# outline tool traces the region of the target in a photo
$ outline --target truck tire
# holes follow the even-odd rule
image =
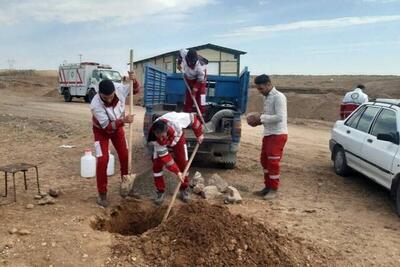
[[[227,169],[234,169],[236,164],[236,153],[230,152],[229,153],[223,154],[222,157],[222,163],[224,168]]]
[[[64,89],[63,94],[65,103],[66,102],[70,102],[72,101],[72,97],[70,93],[69,89]]]
[[[349,174],[350,170],[350,169],[347,164],[347,160],[346,158],[344,149],[342,147],[338,147],[334,150],[333,161],[333,165],[335,173],[341,176],[346,176]]]
[[[94,89],[90,89],[88,93],[85,97],[85,102],[87,103],[91,103],[92,100],[96,94],[96,91]]]

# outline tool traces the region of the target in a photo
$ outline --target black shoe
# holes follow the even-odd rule
[[[259,191],[255,191],[254,194],[255,195],[263,197],[269,193],[270,189],[271,188],[264,187],[263,189]]]
[[[180,194],[179,196],[181,200],[185,203],[186,203],[190,202],[189,189],[187,188],[180,190]]]
[[[155,204],[160,205],[163,203],[165,196],[165,192],[162,192],[158,191],[156,192],[157,196],[154,200]]]
[[[96,202],[97,204],[105,208],[106,207],[110,204],[109,203],[107,199],[107,194],[105,193],[99,193],[99,195]]]

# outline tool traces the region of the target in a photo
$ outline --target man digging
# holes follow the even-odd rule
[[[108,207],[107,192],[107,166],[109,159],[109,140],[111,140],[117,152],[120,163],[122,184],[127,182],[122,179],[128,174],[128,151],[123,124],[133,122],[133,115],[125,115],[125,102],[130,90],[129,85],[121,85],[113,83],[111,80],[104,80],[99,83],[99,93],[95,95],[90,105],[91,111],[93,115],[92,119],[93,123],[93,130],[95,142],[95,151],[97,159],[96,172],[98,194],[97,204],[104,207]],[[132,72],[129,72],[129,78],[133,83],[134,94],[139,93],[139,85]]]
[[[184,202],[189,202],[189,196],[188,187],[189,183],[188,174],[184,178],[182,174],[188,162],[188,155],[185,136],[184,135],[184,128],[191,126],[199,144],[204,140],[202,125],[196,116],[192,113],[184,113],[170,112],[155,120],[150,129],[147,141],[153,144],[154,149],[152,158],[153,162],[153,173],[155,186],[157,190],[157,196],[155,200],[156,204],[161,205],[165,197],[165,184],[163,174],[163,168],[164,166],[170,171],[176,174],[182,182],[180,189],[180,199]],[[168,148],[171,148],[173,152],[173,158],[169,153]]]
[[[280,161],[282,157],[284,147],[288,137],[287,120],[287,103],[285,95],[277,90],[272,84],[270,77],[264,74],[255,78],[254,82],[259,93],[264,96],[264,102],[263,113],[252,113],[247,116],[247,121],[250,126],[255,127],[262,124],[264,127],[261,155],[260,161],[264,171],[264,182],[265,186],[262,190],[255,193],[267,200],[277,197],[277,192],[280,181]]]

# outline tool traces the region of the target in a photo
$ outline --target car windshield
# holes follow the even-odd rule
[[[102,80],[107,79],[109,79],[115,82],[121,82],[121,78],[122,80],[120,73],[118,71],[108,70],[102,70],[100,71]]]

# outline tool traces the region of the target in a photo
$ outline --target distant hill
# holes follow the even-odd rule
[[[344,94],[360,83],[366,86],[365,92],[372,98],[400,98],[400,76],[361,75],[272,75],[271,79],[276,88],[281,91],[287,96],[288,106],[288,114],[290,118],[301,118],[334,121],[338,119],[339,115],[339,107]],[[251,80],[251,88],[249,94],[248,112],[258,111],[262,111],[263,103],[263,99],[257,91],[253,83],[254,75]]]

